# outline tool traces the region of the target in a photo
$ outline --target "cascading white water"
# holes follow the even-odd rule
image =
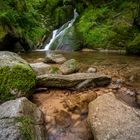
[[[53,33],[52,38],[51,38],[49,43],[47,44],[46,45],[44,49],[45,50],[47,50],[45,51],[49,50],[52,44],[58,37],[63,36],[66,31],[71,27],[73,26],[73,24],[75,21],[78,15],[77,11],[76,13],[76,8],[74,11],[74,15],[73,19],[64,24],[63,26],[58,29],[54,30]]]
[[[54,30],[53,33],[52,37],[49,43],[45,46],[45,50],[49,50],[50,45],[51,45],[55,38],[57,33],[57,30]]]

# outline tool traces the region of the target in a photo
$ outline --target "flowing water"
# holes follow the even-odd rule
[[[62,41],[63,43],[63,38],[67,30],[72,27],[78,15],[78,13],[76,12],[76,8],[74,11],[74,15],[73,19],[64,24],[63,26],[58,29],[54,30],[52,34],[52,38],[50,40],[48,44],[46,44],[45,48],[43,49],[47,51],[48,50],[52,47],[53,43],[57,40],[57,46],[56,44],[55,48],[58,49],[61,43]]]

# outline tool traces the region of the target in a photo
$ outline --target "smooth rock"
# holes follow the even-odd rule
[[[44,60],[45,63],[56,63],[61,64],[65,62],[66,60],[66,59],[62,54],[58,54],[52,53],[51,52],[47,54]]]
[[[64,88],[68,89],[77,90],[84,89],[90,87],[96,87],[105,86],[109,84],[110,84],[111,80],[111,78],[109,76],[92,73],[74,73],[76,74],[64,75],[54,74],[50,74],[42,75],[37,77],[37,85],[40,87],[49,87]]]
[[[45,134],[45,127],[43,126],[44,122],[43,120],[43,116],[42,112],[38,109],[36,105],[30,102],[27,98],[23,97],[15,100],[8,101],[0,105],[0,140],[30,140],[44,140],[46,139]]]
[[[30,64],[30,65],[37,75],[41,75],[49,73],[50,68],[51,66],[42,62],[38,63],[34,63]]]
[[[93,67],[89,67],[91,68],[88,68],[87,73],[96,73],[97,71],[97,69]]]
[[[64,74],[71,74],[77,72],[79,69],[79,64],[75,59],[71,59],[65,62],[65,63],[60,66],[60,71]]]
[[[129,106],[121,101],[117,99],[113,93],[109,93],[98,97],[96,100],[92,101],[89,105],[89,113],[88,118],[89,126],[91,127],[94,137],[95,140],[139,140],[140,138],[140,110]]]

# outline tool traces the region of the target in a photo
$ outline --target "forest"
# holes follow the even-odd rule
[[[122,49],[127,50],[128,53],[133,54],[139,54],[140,50],[139,46],[140,42],[140,36],[139,32],[140,28],[140,5],[138,0],[100,0],[102,1],[90,0],[85,1],[83,0],[32,0],[27,1],[7,0],[2,0],[0,7],[1,10],[0,15],[0,46],[1,50],[13,50],[17,51],[22,48],[26,51],[38,48],[40,44],[42,44],[45,39],[47,39],[53,30],[60,27],[65,23],[70,20],[73,16],[73,10],[76,9],[79,14],[79,16],[74,25],[74,40],[77,45],[73,46],[74,50],[78,50],[82,48],[89,48],[94,49],[98,48],[111,49]]]
[[[0,0],[0,140],[140,140],[140,0]]]

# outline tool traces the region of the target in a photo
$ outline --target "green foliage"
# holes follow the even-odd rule
[[[23,139],[26,140],[34,140],[33,134],[33,130],[31,128],[32,119],[31,118],[27,116],[22,116],[24,117],[20,117],[16,118],[16,122],[21,123],[20,129],[20,133]]]
[[[109,11],[111,13],[107,7],[97,8],[95,8],[91,7],[87,9],[81,17],[79,21],[76,26],[77,26],[77,30],[79,31],[79,35],[81,32],[85,43],[85,44],[90,46],[95,45],[93,46],[100,45],[106,45],[106,43],[110,38],[110,37],[114,36],[115,33],[109,29],[112,27],[110,25],[102,24],[108,16]]]
[[[134,13],[139,13],[136,7],[138,7],[136,1],[123,0],[113,1],[106,0],[106,1],[95,1],[93,3],[94,6],[88,6],[88,7],[82,14],[77,22],[76,27],[77,33],[79,34],[79,38],[83,38],[81,39],[83,42],[84,46],[94,48],[99,47],[111,49],[126,49],[127,47],[127,51],[131,49],[132,51],[134,48],[134,53],[139,51],[138,39],[135,37],[138,35],[139,31],[133,25],[134,17]]]
[[[110,39],[114,36],[115,36],[115,32],[111,31],[110,29],[111,27],[107,25],[102,25],[100,26],[99,26],[94,29],[89,31],[85,39],[86,39],[86,43],[90,45],[90,46],[92,45],[96,47],[98,46],[99,48],[99,46],[102,47],[106,47],[107,44]]]
[[[27,67],[23,65],[15,65],[15,66],[11,68],[7,66],[3,67],[0,68],[0,101],[5,101],[16,98],[17,94],[16,92],[16,96],[12,95],[11,92],[14,91],[19,93],[23,95],[21,96],[25,96],[28,97],[29,95],[32,91],[31,91],[34,87],[36,83],[35,76],[35,75],[32,70]]]
[[[139,33],[137,34],[136,34],[133,40],[129,42],[129,43],[126,49],[127,51],[127,53],[132,54],[140,54],[140,33]]]
[[[28,1],[22,0],[24,1],[12,0],[3,0],[2,5],[0,12],[0,23],[4,29],[11,28],[15,27],[14,28],[14,32],[15,32],[21,36],[27,36],[25,37],[33,41],[34,43],[38,41],[38,40],[45,32],[44,28],[43,27],[43,21],[41,20],[41,16],[39,12],[38,13],[39,0],[37,0],[33,1],[33,0]],[[38,33],[39,31],[39,35]]]

